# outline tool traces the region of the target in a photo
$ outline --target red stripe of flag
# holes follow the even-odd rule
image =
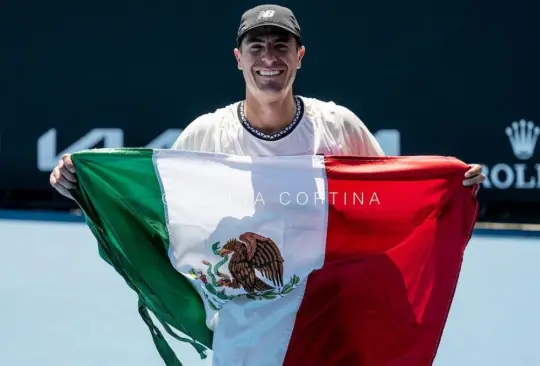
[[[410,157],[364,159],[344,157],[325,157],[329,202],[326,255],[324,267],[309,276],[305,295],[299,310],[284,365],[289,366],[429,366],[433,363],[455,290],[465,248],[470,238],[477,216],[477,201],[472,190],[462,186],[467,165],[455,159],[442,157]]]

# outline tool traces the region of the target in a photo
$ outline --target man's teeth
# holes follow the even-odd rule
[[[261,70],[257,72],[259,75],[266,76],[271,76],[278,75],[282,73],[282,71],[276,70],[269,71]]]

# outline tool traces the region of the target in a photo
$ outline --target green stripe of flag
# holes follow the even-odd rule
[[[205,349],[201,344],[211,349],[213,332],[206,327],[204,306],[202,300],[186,279],[172,267],[167,254],[169,243],[165,207],[162,198],[162,193],[153,162],[153,149],[97,149],[73,154],[72,159],[78,176],[78,189],[72,194],[85,214],[88,225],[98,241],[99,255],[107,262],[124,278],[127,283],[139,296],[139,311],[150,329],[157,348],[167,365],[181,365],[176,357],[159,331],[153,324],[148,314],[147,309],[153,312],[168,331],[168,324],[193,339],[180,339],[193,344],[203,359]],[[118,215],[110,215],[115,211]]]

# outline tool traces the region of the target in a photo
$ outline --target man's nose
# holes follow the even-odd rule
[[[262,57],[262,61],[266,63],[266,64],[270,64],[275,63],[278,59],[272,46],[266,46],[263,52]]]

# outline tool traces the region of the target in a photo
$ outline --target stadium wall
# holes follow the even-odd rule
[[[375,134],[388,155],[434,154],[456,156],[463,161],[484,164],[488,177],[480,193],[483,218],[513,221],[535,221],[540,200],[540,149],[537,142],[540,125],[539,91],[540,77],[540,52],[536,45],[540,28],[531,16],[540,9],[538,2],[518,0],[500,7],[491,6],[487,17],[485,2],[460,0],[433,4],[427,1],[354,3],[343,0],[324,2],[318,0],[305,7],[293,1],[280,2],[293,8],[301,24],[307,51],[295,88],[297,94],[335,101],[353,110]],[[241,12],[255,4],[250,1],[225,2],[215,1],[182,3],[170,0],[149,3],[126,1],[81,3],[62,0],[46,3],[35,1],[9,3],[1,21],[7,37],[0,65],[7,87],[0,90],[2,103],[0,134],[0,208],[70,208],[72,204],[52,192],[48,184],[48,174],[63,153],[85,148],[130,146],[169,147],[184,127],[197,116],[243,98],[243,80],[236,66],[232,51]]]

